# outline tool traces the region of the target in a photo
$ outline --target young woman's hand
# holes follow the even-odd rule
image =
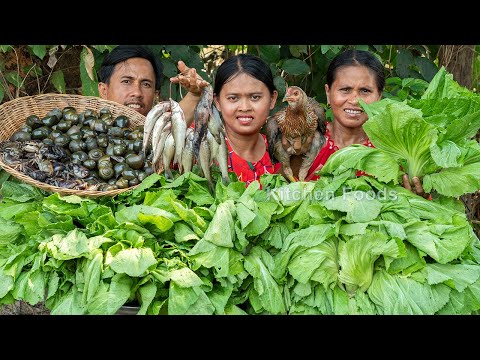
[[[189,92],[196,96],[200,96],[203,88],[210,84],[202,78],[197,72],[195,68],[190,68],[182,61],[178,61],[177,67],[180,73],[177,76],[170,78],[171,83],[175,83],[179,84],[183,87]]]

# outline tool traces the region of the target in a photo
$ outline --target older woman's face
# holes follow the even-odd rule
[[[363,111],[358,102],[360,98],[368,104],[377,101],[381,99],[382,93],[377,89],[375,73],[364,66],[346,66],[338,69],[336,73],[336,77],[330,88],[326,84],[325,88],[327,96],[327,101],[331,106],[332,113],[335,121],[346,127],[353,128],[361,127],[368,120],[368,115]]]

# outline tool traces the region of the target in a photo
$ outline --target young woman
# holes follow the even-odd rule
[[[241,54],[229,58],[221,64],[217,71],[214,84],[214,100],[217,108],[223,117],[226,133],[226,140],[229,152],[228,159],[229,171],[235,172],[240,180],[249,184],[253,181],[258,180],[262,174],[276,172],[281,164],[273,165],[268,152],[268,146],[266,136],[260,133],[261,128],[266,122],[270,112],[274,108],[278,94],[273,81],[273,75],[268,65],[261,58],[248,54]]]
[[[373,146],[369,140],[363,128],[363,124],[368,120],[368,116],[359,105],[358,99],[362,99],[367,104],[380,100],[385,84],[384,66],[373,54],[367,51],[355,50],[346,50],[335,57],[329,65],[327,72],[325,89],[327,97],[327,102],[331,107],[333,118],[332,122],[327,123],[326,141],[312,165],[307,176],[306,180],[314,180],[319,178],[314,173],[321,169],[331,154],[340,149],[353,144],[362,144],[366,146]],[[413,186],[409,183],[407,174],[403,179],[403,186],[408,189],[420,195],[425,196],[423,188],[419,179],[413,177]]]

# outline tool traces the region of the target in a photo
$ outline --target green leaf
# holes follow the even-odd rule
[[[350,223],[357,223],[367,222],[375,219],[380,213],[382,206],[381,202],[375,198],[375,192],[352,191],[344,193],[340,196],[325,201],[325,208],[332,210],[339,210],[347,213],[346,221]]]
[[[303,54],[308,54],[308,49],[307,45],[290,45],[289,48],[290,52],[294,57],[298,58]]]
[[[178,71],[178,70],[175,63],[170,58],[166,59],[161,58],[161,61],[163,65],[163,75],[167,78],[173,77],[177,75]],[[164,96],[168,96],[169,92],[166,93],[162,95]]]
[[[0,51],[4,53],[10,50],[13,47],[10,45],[0,45]]]
[[[20,76],[17,71],[10,71],[5,74],[5,76],[6,80],[11,84],[15,86],[16,88],[20,88],[22,83],[22,79]]]
[[[188,192],[184,197],[191,200],[200,206],[214,204],[215,200],[207,189],[203,186],[194,181],[189,181],[189,185]]]
[[[429,83],[437,73],[438,72],[438,68],[435,64],[435,63],[425,57],[415,57],[415,64],[420,70],[420,72],[425,80]]]
[[[102,53],[107,50],[110,52],[118,45],[91,45],[91,47],[96,49],[97,50]]]
[[[125,273],[130,276],[135,277],[139,277],[144,275],[149,267],[156,264],[157,261],[153,253],[152,249],[148,248],[129,248],[131,249],[126,249],[119,252],[112,258],[108,264],[116,273]]]
[[[371,285],[367,292],[370,298],[376,305],[381,314],[396,315],[432,315],[443,307],[449,300],[450,288],[444,284],[432,285],[418,282],[410,278],[396,275],[389,275],[385,270],[377,270],[374,275]]]
[[[46,283],[45,274],[42,270],[32,270],[27,272],[22,272],[16,282],[15,286],[12,291],[12,294],[15,299],[21,299],[27,302],[31,305],[35,305],[44,300],[45,292],[45,287]]]
[[[423,221],[415,221],[404,225],[407,236],[407,241],[412,244],[420,250],[424,252],[441,264],[445,264],[459,257],[470,243],[474,241],[473,233],[469,224],[463,215],[454,215],[452,219],[452,224],[433,224]]]
[[[29,45],[33,53],[38,57],[43,60],[47,52],[46,46],[44,45]]]
[[[0,82],[0,102],[1,104],[4,98],[5,92],[5,91],[4,87],[3,82]]]
[[[308,64],[305,61],[297,59],[288,59],[282,64],[282,69],[286,72],[291,75],[301,75],[310,73],[310,68]]]
[[[149,306],[152,302],[153,301],[157,291],[157,287],[155,283],[153,282],[149,282],[144,285],[140,287],[138,291],[140,296],[141,302],[141,306],[137,314],[140,315],[145,315]]]
[[[65,93],[66,91],[66,85],[63,72],[62,70],[57,70],[52,74],[51,81],[55,88],[59,93]]]
[[[281,99],[284,95],[286,91],[286,83],[282,76],[277,76],[275,77],[274,78],[274,84],[278,92],[279,99],[280,97]]]
[[[235,214],[235,206],[233,200],[228,200],[218,205],[216,210],[214,216],[207,229],[204,235],[204,239],[218,246],[229,247],[234,247],[233,243],[235,238],[235,231],[233,218]]]
[[[457,198],[468,193],[474,193],[480,189],[480,165],[478,162],[457,168],[445,168],[440,171],[439,172],[425,175],[423,179],[423,184],[424,190],[428,193],[433,189],[443,195]]]
[[[267,63],[277,63],[280,59],[280,46],[278,45],[260,45],[259,48],[259,56]]]
[[[125,274],[115,274],[112,278],[109,288],[105,285],[103,281],[96,294],[90,303],[88,303],[88,313],[95,315],[114,315],[118,309],[127,302],[130,296],[132,285],[133,287],[133,280]]]
[[[273,314],[284,314],[286,310],[282,295],[281,289],[272,275],[272,273],[274,266],[274,261],[270,254],[264,249],[256,245],[245,258],[245,262],[244,265],[249,274],[253,276],[254,282],[254,288],[258,294],[259,299],[264,309]]]
[[[99,96],[98,89],[98,83],[96,73],[91,66],[92,66],[91,61],[91,57],[89,54],[90,49],[84,48],[82,51],[80,58],[80,76],[82,84],[82,95],[87,96]],[[93,79],[90,77],[93,76]]]
[[[176,65],[179,60],[181,60],[185,61],[190,55],[190,51],[189,46],[185,45],[165,45],[165,51],[169,52],[171,55],[171,63],[174,64],[175,68],[176,69]],[[175,70],[175,76],[177,71],[177,70]],[[165,72],[164,70],[165,75],[167,76]]]

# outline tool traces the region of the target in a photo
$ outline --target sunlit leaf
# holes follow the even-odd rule
[[[46,47],[45,45],[29,45],[33,53],[38,57],[43,60],[47,52]]]
[[[80,57],[80,75],[82,83],[82,95],[87,96],[98,96],[98,88],[96,78],[96,73],[93,73],[94,77],[93,81],[90,76],[87,72],[85,63],[84,59],[87,52],[86,48],[84,48]]]
[[[89,77],[92,81],[95,81],[94,69],[95,61],[94,56],[90,48],[86,47],[85,46],[86,51],[82,51],[82,57],[86,71]]]
[[[66,91],[66,85],[63,72],[62,70],[58,70],[53,73],[51,79],[52,83],[57,91],[60,93],[65,93]]]

